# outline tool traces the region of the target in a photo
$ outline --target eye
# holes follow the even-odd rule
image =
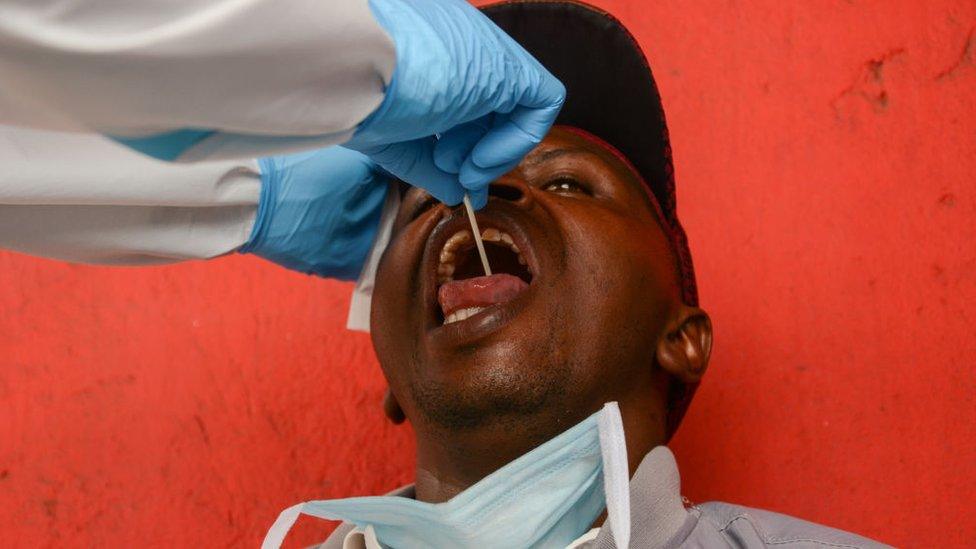
[[[578,193],[589,194],[588,190],[579,182],[574,179],[567,177],[560,177],[546,183],[542,188],[545,191],[561,193]]]

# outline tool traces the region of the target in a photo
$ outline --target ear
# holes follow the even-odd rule
[[[666,332],[657,344],[656,357],[661,367],[671,375],[684,383],[698,383],[706,370],[710,356],[712,344],[712,329],[708,314],[700,308],[683,305],[668,326]]]
[[[406,418],[396,398],[388,387],[383,400],[384,413],[392,423],[398,425],[404,422]]]

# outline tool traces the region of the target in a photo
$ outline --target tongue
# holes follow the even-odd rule
[[[475,307],[482,307],[507,302],[511,300],[528,287],[527,283],[515,276],[507,274],[495,274],[491,276],[485,276],[444,283],[438,290],[438,297],[444,316],[448,316],[455,311],[466,308]]]

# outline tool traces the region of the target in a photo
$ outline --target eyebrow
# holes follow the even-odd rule
[[[570,155],[578,155],[583,154],[597,156],[593,152],[582,148],[574,147],[558,148],[546,150],[538,153],[532,154],[525,158],[523,162],[530,167],[545,163],[560,157]]]

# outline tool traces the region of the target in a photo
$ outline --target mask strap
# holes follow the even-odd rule
[[[605,404],[598,417],[598,427],[603,464],[604,486],[608,517],[615,544],[618,549],[626,549],[629,545],[631,521],[630,506],[629,472],[626,443],[620,411],[617,402],[610,402]]]
[[[276,549],[280,548],[287,534],[302,512],[305,503],[301,503],[292,506],[282,511],[267,533],[262,543],[262,549]]]

